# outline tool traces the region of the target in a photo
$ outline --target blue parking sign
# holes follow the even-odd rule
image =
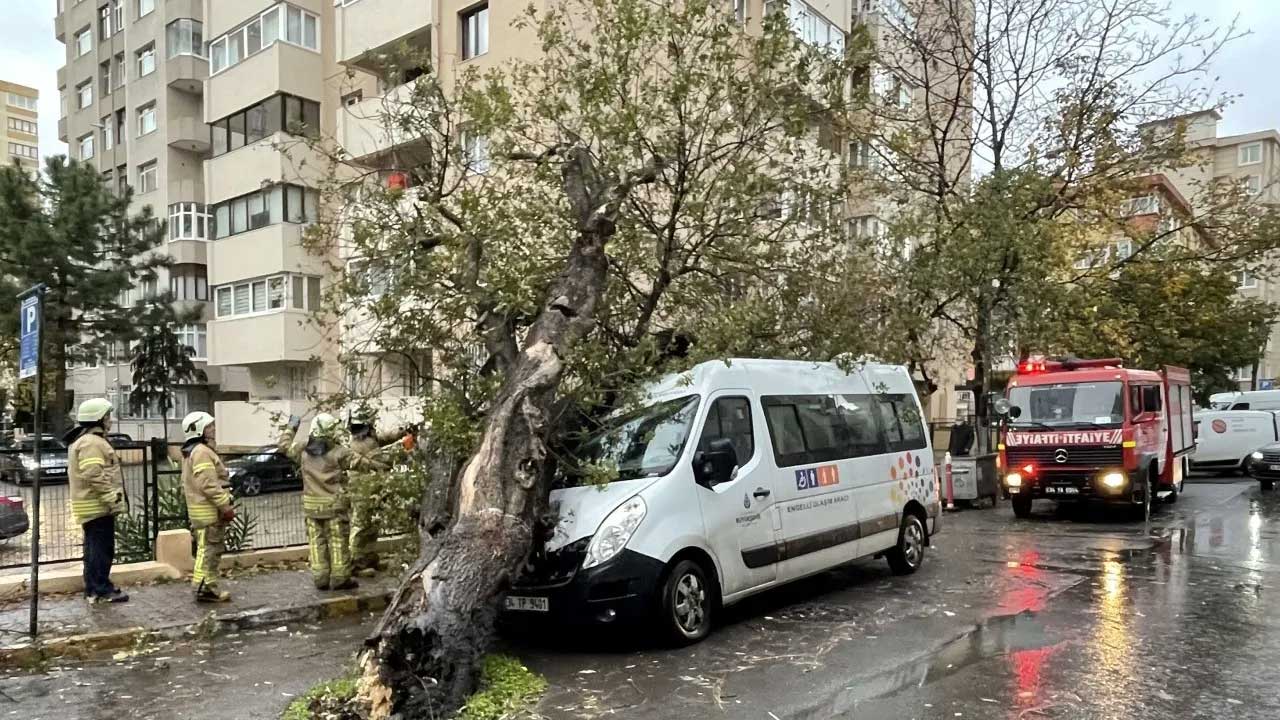
[[[37,293],[24,299],[20,307],[20,341],[19,364],[19,380],[35,376],[37,372],[38,358],[38,347],[40,335],[40,294]]]

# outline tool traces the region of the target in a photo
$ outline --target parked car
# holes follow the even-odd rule
[[[112,447],[116,447],[132,445],[135,442],[130,435],[123,433],[107,433],[106,438]]]
[[[1224,410],[1200,412],[1196,418],[1198,426],[1197,445],[1192,461],[1192,468],[1198,470],[1217,470],[1225,472],[1239,471],[1246,474],[1249,470],[1251,453],[1265,445],[1280,441],[1280,419],[1274,411],[1264,410]]]
[[[249,454],[231,457],[225,461],[229,474],[233,494],[240,496],[254,496],[264,492],[275,492],[302,489],[302,481],[295,465],[288,457],[279,452],[275,445],[266,445]]]
[[[28,485],[34,483],[36,467],[34,455],[34,438],[28,436],[14,445],[0,449],[0,480],[11,482],[21,485]],[[67,482],[67,447],[58,437],[51,435],[44,435],[41,444],[40,478],[42,483],[54,484]]]
[[[25,534],[29,528],[29,521],[22,497],[12,496],[0,496],[0,540],[5,540]]]

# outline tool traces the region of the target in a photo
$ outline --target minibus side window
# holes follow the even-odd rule
[[[808,396],[767,396],[762,398],[777,467],[826,462],[877,454],[884,451],[872,414],[875,401],[868,395],[812,395]]]
[[[880,414],[881,425],[884,430],[888,452],[900,452],[924,449],[927,444],[921,414],[909,395],[901,394],[882,394],[875,397]]]
[[[730,440],[733,445],[739,467],[744,465],[754,456],[754,438],[750,403],[746,397],[723,397],[716,400],[709,411],[697,449],[704,451],[709,449],[711,441],[722,438]]]

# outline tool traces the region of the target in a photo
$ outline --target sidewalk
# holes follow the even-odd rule
[[[223,580],[222,588],[232,593],[233,601],[225,604],[196,604],[189,583],[180,581],[128,588],[131,599],[128,603],[90,606],[80,595],[42,598],[39,609],[39,640],[33,644],[27,634],[30,607],[24,603],[12,603],[0,607],[0,667],[12,667],[42,655],[80,654],[123,647],[147,636],[177,637],[200,625],[203,632],[215,633],[302,621],[313,621],[384,608],[397,579],[385,575],[360,579],[360,587],[352,591],[316,591],[307,570],[284,570]]]

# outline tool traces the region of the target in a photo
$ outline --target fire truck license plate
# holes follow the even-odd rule
[[[1058,494],[1062,495],[1075,494],[1079,494],[1079,489],[1075,487],[1059,486],[1055,487],[1051,486],[1046,488],[1046,494]]]
[[[507,596],[505,600],[505,606],[507,610],[541,612],[549,612],[549,607],[548,599],[544,597],[535,597]]]

